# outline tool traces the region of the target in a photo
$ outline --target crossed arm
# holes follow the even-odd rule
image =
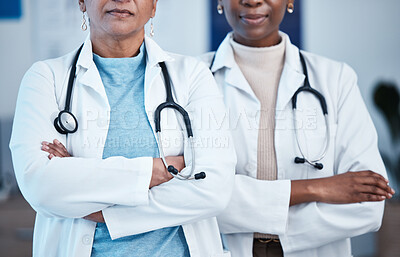
[[[301,203],[314,202],[321,202],[335,204],[344,204],[368,201],[381,201],[386,199],[390,199],[395,192],[388,184],[388,180],[381,175],[371,171],[361,171],[357,172],[349,172],[325,178],[298,180],[291,181],[291,187],[290,206],[296,205]],[[168,181],[173,178],[165,168],[160,158],[153,158],[153,171],[149,188],[159,185]],[[42,150],[49,153],[48,159],[56,157],[71,157],[64,145],[56,139],[51,143],[44,141],[42,144]],[[167,161],[176,167],[180,172],[184,167],[184,161],[183,156],[177,156],[173,157],[167,157]],[[101,210],[84,217],[86,219],[104,223],[104,219]]]
[[[151,179],[149,186],[149,190],[150,189],[155,186],[157,186],[168,181],[172,179],[173,177],[166,169],[161,159],[162,158],[153,158],[153,167]],[[68,157],[72,157],[68,152],[64,145],[55,138],[52,143],[44,141],[42,143],[42,150],[49,153],[48,157],[50,160],[55,157],[59,157],[61,158]],[[171,156],[166,158],[167,162],[175,167],[179,172],[185,167],[184,156]],[[82,218],[93,221],[101,223],[105,223],[103,215],[101,211],[98,211]]]

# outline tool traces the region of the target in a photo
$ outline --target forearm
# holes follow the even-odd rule
[[[291,183],[291,188],[290,201],[289,205],[291,206],[303,203],[314,202],[319,201],[320,197],[317,190],[318,184],[320,181],[320,179],[306,179],[304,180],[292,180]]]
[[[335,204],[346,204],[363,202],[368,201],[381,201],[386,199],[390,199],[395,192],[388,184],[388,180],[380,174],[370,171],[361,171],[357,172],[349,172],[329,177],[315,179],[299,180],[292,181],[291,186],[292,188],[291,193],[290,206],[296,205],[301,203],[314,202],[321,202]]]
[[[175,179],[156,187],[152,188],[149,192],[149,204],[135,207],[119,206],[112,206],[103,210],[103,215],[112,238],[114,239],[130,235],[138,234],[162,228],[191,223],[218,215],[226,206],[230,198],[231,190],[233,186],[233,174],[229,174],[229,170],[224,170],[224,174],[213,174],[212,170],[202,169],[207,173],[207,179],[199,181],[186,181]],[[233,167],[230,163],[228,166]]]
[[[26,155],[16,148],[13,152],[13,157],[17,179],[21,190],[27,200],[37,212],[50,216],[65,218],[79,218],[100,210],[112,205],[117,204],[128,205],[133,206],[148,203],[148,189],[150,182],[151,171],[146,170],[151,168],[152,160],[147,158],[137,159],[111,158],[105,160],[90,158],[91,159],[73,157],[67,158],[56,158],[49,160],[41,154],[36,155],[29,159],[25,157]]]

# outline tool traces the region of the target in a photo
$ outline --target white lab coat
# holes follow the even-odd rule
[[[175,179],[149,190],[153,162],[151,157],[135,158],[113,157],[103,160],[102,155],[108,129],[110,108],[99,73],[92,59],[92,46],[89,37],[85,43],[78,61],[72,100],[72,111],[78,119],[78,131],[66,137],[58,133],[52,124],[59,111],[64,109],[68,77],[75,51],[60,58],[35,63],[23,78],[18,98],[10,147],[18,183],[23,195],[37,213],[34,234],[33,257],[52,256],[79,257],[90,256],[96,223],[81,218],[87,215],[102,210],[110,235],[114,239],[167,227],[182,225],[191,256],[195,257],[212,256],[231,256],[223,251],[215,216],[225,208],[229,201],[233,186],[236,157],[229,132],[221,129],[213,123],[207,122],[210,115],[219,115],[225,111],[222,97],[208,68],[196,59],[165,53],[152,39],[146,38],[147,64],[145,75],[145,108],[154,132],[153,112],[159,104],[165,101],[166,92],[159,62],[165,61],[172,79],[174,99],[191,114],[193,132],[195,137],[196,171],[206,171],[207,179],[196,181],[183,181]],[[184,154],[187,167],[181,173],[189,173],[192,160],[190,150],[184,141],[186,134],[181,116],[169,109],[162,112],[162,124],[165,156]],[[73,157],[48,160],[47,154],[41,150],[41,141],[50,141],[56,138],[64,144]]]
[[[253,232],[279,234],[285,257],[346,257],[351,256],[350,238],[359,235],[376,230],[380,227],[384,206],[384,202],[369,202],[353,204],[337,205],[314,202],[289,207],[290,191],[290,180],[325,177],[348,171],[373,170],[387,177],[377,146],[377,134],[358,89],[356,73],[348,66],[304,51],[311,86],[323,94],[327,102],[328,110],[331,142],[326,156],[322,161],[324,166],[323,170],[318,170],[306,164],[294,164],[294,157],[301,156],[295,140],[291,99],[296,90],[303,85],[304,77],[297,47],[291,44],[287,35],[280,33],[286,40],[286,51],[285,62],[278,90],[276,109],[275,145],[278,173],[278,181],[265,181],[257,180],[257,150],[260,104],[234,59],[233,51],[229,43],[230,33],[217,50],[212,71],[224,97],[231,121],[230,126],[234,140],[238,161],[236,168],[235,186],[231,201],[223,213],[217,217],[221,231],[226,234],[227,244],[233,257],[247,257],[252,255]],[[298,119],[299,137],[307,157],[319,157],[326,137],[326,128],[319,101],[309,93],[301,93],[298,98],[298,107],[300,115]],[[214,54],[210,53],[201,57],[209,65]]]

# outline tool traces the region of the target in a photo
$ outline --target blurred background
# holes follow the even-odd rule
[[[352,65],[359,77],[359,85],[363,96],[379,134],[379,146],[389,173],[391,184],[400,195],[400,110],[399,101],[400,79],[400,17],[397,13],[400,9],[400,1],[396,0],[377,1],[371,0],[295,0],[295,13],[286,16],[281,29],[289,34],[293,42],[301,48]],[[21,197],[16,184],[8,145],[19,84],[26,70],[36,61],[61,56],[73,50],[83,42],[88,33],[80,30],[82,19],[77,0],[0,0],[0,250],[0,256],[14,257],[31,256],[32,236],[35,213]],[[229,30],[223,16],[219,16],[216,11],[216,0],[160,0],[154,21],[155,29],[155,40],[166,50],[194,56],[215,49]],[[353,253],[355,257],[400,257],[400,201],[398,197],[387,202],[382,229],[377,233],[372,233],[352,239]]]

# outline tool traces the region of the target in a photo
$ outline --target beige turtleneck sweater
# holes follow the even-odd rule
[[[278,87],[284,64],[285,54],[285,39],[283,36],[281,42],[277,45],[269,47],[250,47],[242,45],[236,42],[231,37],[231,43],[234,53],[235,60],[252,89],[254,93],[260,102],[261,106],[259,121],[257,167],[257,179],[264,180],[277,180],[277,170],[276,157],[274,143],[275,115],[275,110]],[[278,238],[274,235],[255,233],[254,238]]]

